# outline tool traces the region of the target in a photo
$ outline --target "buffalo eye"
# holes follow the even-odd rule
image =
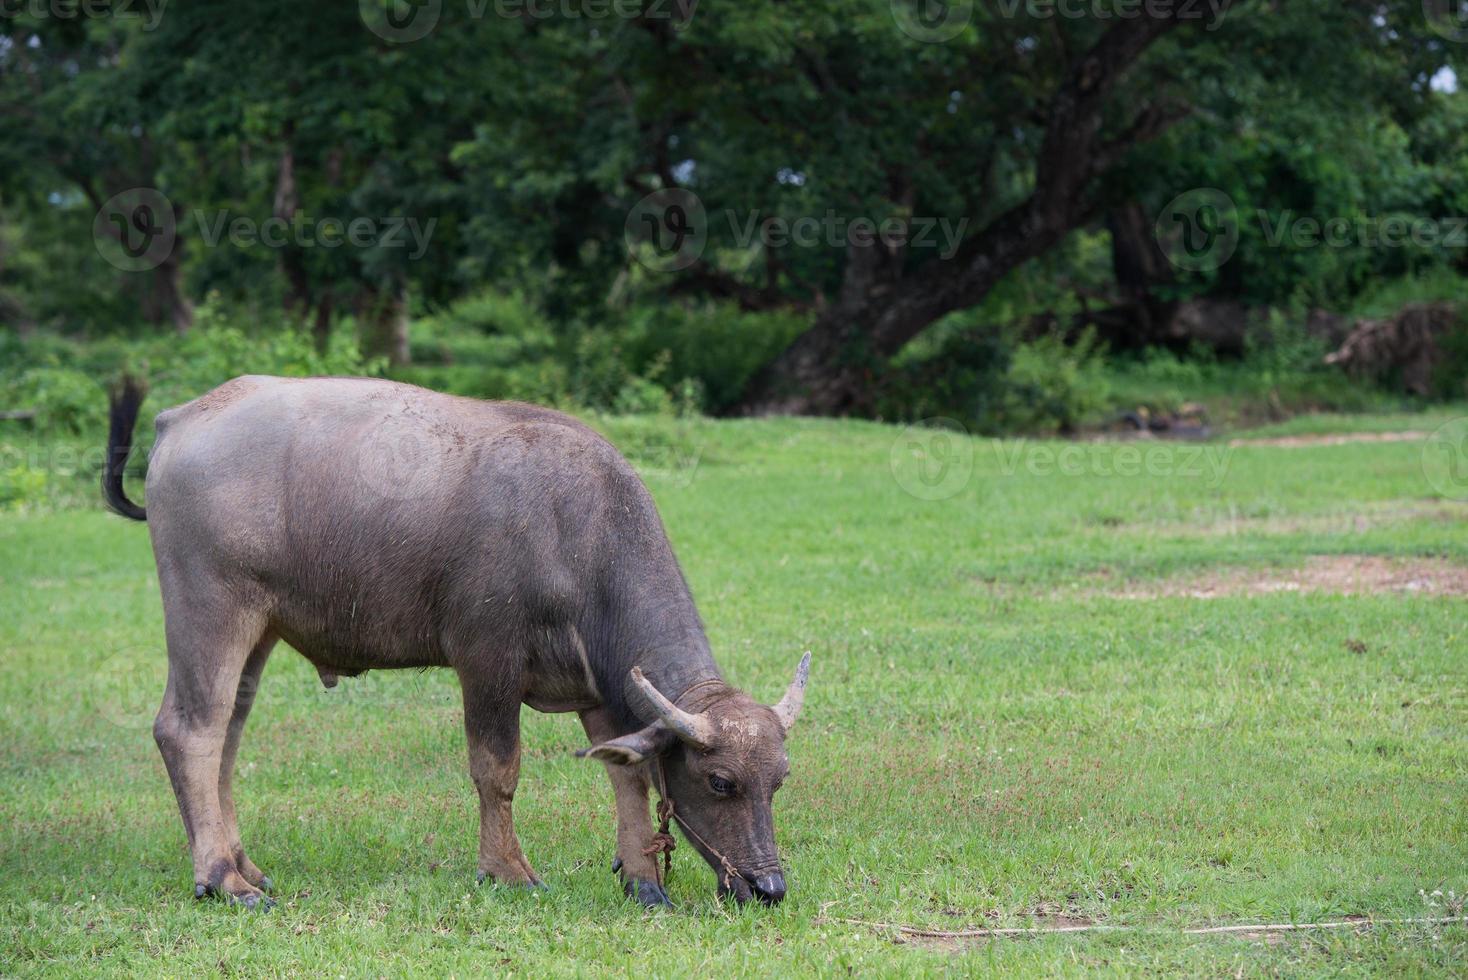
[[[714,775],[709,778],[709,786],[716,794],[723,795],[732,795],[735,791],[735,784],[731,781],[720,776]]]

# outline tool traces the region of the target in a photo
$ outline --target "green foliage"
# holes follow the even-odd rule
[[[1468,398],[1468,316],[1460,315],[1456,328],[1447,334],[1440,342],[1441,361],[1436,365],[1432,381],[1434,395],[1440,399],[1461,401]]]
[[[1029,340],[1016,340],[1013,331],[971,326],[965,330],[949,330],[943,344],[926,357],[905,359],[885,380],[881,413],[896,418],[949,417],[981,433],[1072,433],[1084,424],[1097,422],[1110,403],[1105,350],[1089,329],[1071,343],[1054,331]]]
[[[1109,401],[1102,358],[1103,350],[1093,330],[1087,329],[1072,343],[1068,343],[1056,332],[1016,346],[996,408],[997,427],[1003,431],[1072,433],[1085,421],[1092,419]]]
[[[128,371],[148,382],[150,402],[162,406],[188,400],[233,377],[249,373],[291,376],[381,374],[386,364],[380,359],[364,357],[350,331],[337,331],[327,352],[319,352],[303,330],[274,325],[251,332],[231,322],[212,304],[201,309],[199,326],[184,337],[90,342],[44,334],[10,340],[6,347],[15,355],[0,372],[0,385],[19,408],[36,410],[35,430],[44,435],[81,436],[105,429],[108,385]]]
[[[558,356],[559,344],[553,326],[535,306],[521,294],[485,291],[460,301],[439,312],[416,320],[413,327],[412,365],[394,369],[394,378],[451,393],[475,397],[523,400],[548,404],[560,404],[568,392],[567,369]]]
[[[696,381],[699,404],[715,413],[734,404],[748,379],[810,325],[806,315],[788,311],[743,312],[730,302],[677,303],[646,300],[628,310],[621,319],[628,337],[627,345],[636,364],[649,366],[666,357],[663,378]]]
[[[647,391],[654,382],[637,374],[626,346],[626,336],[621,330],[580,330],[569,339],[570,353],[570,370],[568,398],[592,408],[612,408],[622,399],[632,405],[657,399]]]
[[[380,375],[386,368],[385,358],[364,356],[354,330],[346,329],[333,332],[326,351],[319,350],[308,333],[290,322],[264,324],[250,330],[242,327],[216,296],[196,313],[196,327],[185,336],[169,344],[167,349],[145,348],[144,358],[132,369],[146,377],[160,377],[168,388],[198,394],[242,373],[301,377],[327,375]]]
[[[1374,282],[1351,304],[1350,312],[1357,317],[1382,318],[1394,315],[1407,305],[1416,303],[1447,302],[1456,304],[1463,309],[1468,309],[1468,277],[1455,269],[1436,267],[1415,275],[1386,279]]]
[[[392,370],[393,378],[472,397],[512,399],[619,414],[677,415],[722,408],[736,396],[747,378],[805,327],[805,319],[788,313],[747,313],[727,303],[686,304],[649,302],[611,311],[591,322],[556,322],[525,293],[485,291],[414,321],[412,364]]]
[[[15,376],[7,377],[0,373],[0,386],[17,410],[30,410],[36,413],[35,428],[48,435],[75,436],[95,432],[106,424],[107,404],[97,383],[91,376],[73,367],[28,367]]]
[[[1143,408],[1156,415],[1168,415],[1188,404],[1201,406],[1211,426],[1226,430],[1275,422],[1294,415],[1320,412],[1421,411],[1423,406],[1388,389],[1361,383],[1322,363],[1323,344],[1306,333],[1300,318],[1280,313],[1246,336],[1247,353],[1241,358],[1222,359],[1205,349],[1195,349],[1184,355],[1157,349],[1113,358],[1106,368],[1113,414]]]
[[[24,460],[24,452],[18,447],[0,442],[0,512],[17,511],[35,508],[52,497],[48,491],[51,480],[48,470],[32,466]]]
[[[744,385],[847,286],[848,250],[840,240],[778,247],[744,235],[765,222],[941,217],[971,240],[1033,191],[1051,98],[1073,64],[1118,18],[1047,16],[1038,30],[1033,5],[966,4],[967,25],[939,45],[914,38],[902,5],[836,0],[797,5],[673,5],[642,18],[565,6],[549,16],[480,16],[460,3],[436,5],[437,28],[413,43],[393,43],[366,29],[359,6],[201,0],[168,8],[155,25],[130,17],[49,18],[27,8],[0,26],[0,323],[99,337],[166,330],[171,295],[220,296],[235,309],[289,330],[274,313],[289,298],[299,318],[360,316],[385,294],[412,298],[414,365],[399,375],[448,391],[660,412],[695,399],[711,412],[733,407]],[[1085,194],[1098,209],[1133,200],[1152,214],[1190,187],[1221,187],[1239,206],[1240,247],[1228,264],[1157,287],[1178,297],[1210,292],[1256,303],[1345,308],[1389,279],[1406,282],[1456,269],[1462,250],[1443,242],[1387,248],[1354,238],[1339,247],[1271,237],[1296,218],[1376,223],[1390,217],[1447,218],[1468,211],[1468,96],[1434,90],[1427,80],[1462,64],[1465,46],[1443,43],[1413,0],[1358,6],[1311,0],[1285,5],[1239,0],[1220,23],[1189,24],[1152,46],[1117,86],[1106,135],[1186,106],[1193,110]],[[1093,220],[998,285],[995,300],[952,321],[1012,325],[1031,312],[1063,319],[1096,296],[1115,300],[1107,233]],[[99,203],[129,185],[158,187],[178,217],[177,263],[123,275],[100,258],[91,231]],[[628,254],[626,218],[639,198],[674,183],[699,196],[707,239],[697,266],[670,275],[647,272]],[[381,244],[246,246],[207,240],[203,226],[240,218],[260,224],[284,207],[305,224],[410,218],[434,229],[423,255]],[[991,365],[987,342],[956,360],[953,379],[926,373],[933,392],[894,385],[877,399],[885,414],[923,414],[925,404],[971,403],[991,375],[1004,385],[1014,343]],[[908,245],[886,276],[941,272],[951,242]],[[1033,389],[1072,386],[1064,364],[1049,373],[1023,362],[1013,384]],[[1071,425],[1085,399],[1047,397],[1040,428]],[[945,346],[948,325],[917,341],[916,361]],[[998,389],[984,394],[984,416],[1015,415]]]
[[[196,327],[185,337],[111,338],[95,342],[41,331],[28,336],[0,335],[0,391],[6,392],[5,410],[33,410],[35,419],[0,423],[0,449],[9,448],[0,458],[0,494],[16,506],[64,505],[95,498],[107,433],[108,388],[124,373],[132,373],[149,385],[148,401],[139,424],[136,445],[152,444],[152,415],[164,407],[185,402],[242,373],[304,377],[322,375],[380,375],[386,367],[382,359],[364,357],[351,330],[336,331],[326,352],[319,352],[306,332],[287,323],[264,323],[247,330],[230,317],[216,298],[201,306]]]
[[[1323,359],[1330,347],[1324,340],[1311,334],[1304,328],[1302,315],[1292,316],[1281,310],[1272,310],[1266,322],[1252,327],[1244,337],[1244,363],[1265,385],[1274,386],[1300,375],[1333,373],[1324,364]]]
[[[591,409],[671,413],[672,396],[655,380],[666,365],[666,358],[640,373],[626,349],[626,332],[613,327],[595,330],[555,324],[524,294],[484,292],[417,322],[412,364],[392,371],[395,378],[458,394],[484,398],[525,400],[543,404]]]

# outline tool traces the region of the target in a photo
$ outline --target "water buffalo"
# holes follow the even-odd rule
[[[104,495],[112,510],[149,524],[163,599],[169,672],[154,732],[177,798],[192,854],[196,893],[266,907],[270,880],[244,855],[230,781],[242,731],[266,660],[281,639],[314,664],[325,684],[377,668],[452,667],[462,684],[470,772],[480,799],[479,880],[540,887],[513,830],[511,805],[519,774],[519,708],[578,713],[592,746],[580,754],[603,761],[614,788],[618,821],[615,865],[627,894],[646,906],[670,904],[658,877],[648,806],[649,784],[657,776],[686,837],[718,873],[721,893],[774,903],[787,892],[773,831],[772,798],[789,770],[784,741],[802,706],[809,654],[779,704],[765,707],[724,681],[650,495],[629,464],[598,434],[567,415],[525,404],[471,400],[377,379],[240,377],[160,415],[146,479],[146,511],[125,497],[122,474],[143,392],[128,381],[113,396]]]

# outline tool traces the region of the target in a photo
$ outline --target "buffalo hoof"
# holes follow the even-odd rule
[[[256,890],[240,890],[236,892],[204,884],[196,883],[194,895],[197,900],[211,897],[222,899],[228,904],[242,906],[249,910],[265,912],[275,907],[277,901]]]
[[[657,882],[644,879],[635,879],[624,882],[624,891],[628,897],[633,899],[646,908],[672,908],[673,904],[664,889]]]
[[[501,884],[507,887],[514,887],[533,892],[549,891],[551,887],[542,880],[538,878],[513,882],[498,882],[488,872],[476,871],[476,885],[483,885],[487,880],[495,884]]]
[[[273,882],[264,872],[244,855],[242,849],[236,849],[234,865],[239,875],[248,884],[264,892],[271,892],[273,888]]]

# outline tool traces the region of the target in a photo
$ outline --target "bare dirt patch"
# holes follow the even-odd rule
[[[1212,510],[1164,520],[1141,520],[1124,523],[1117,529],[1152,536],[1197,538],[1255,534],[1272,535],[1309,534],[1340,536],[1365,533],[1373,529],[1417,522],[1434,522],[1443,523],[1468,520],[1468,506],[1451,503],[1430,503],[1408,500],[1392,500],[1376,503],[1364,503],[1351,510],[1326,513],[1265,516],[1243,516],[1224,510]]]
[[[1406,558],[1354,555],[1319,555],[1309,557],[1302,566],[1291,568],[1221,568],[1197,575],[1100,591],[1093,594],[1122,599],[1146,599],[1176,597],[1207,599],[1241,595],[1264,595],[1284,593],[1314,593],[1344,595],[1393,593],[1409,595],[1468,596],[1468,566],[1436,558]]]
[[[893,943],[899,945],[911,945],[957,954],[975,945],[1001,936],[1018,937],[1045,934],[1085,933],[1103,927],[1089,917],[1072,914],[1040,914],[1027,917],[1022,925],[1005,928],[982,928],[975,930],[946,930],[887,924],[878,924],[882,930],[888,932]]]
[[[1432,433],[1416,430],[1391,432],[1328,433],[1256,438],[1238,438],[1230,440],[1229,447],[1264,446],[1286,448],[1299,448],[1319,446],[1331,446],[1354,443],[1411,442],[1425,439]]]
[[[1190,926],[1181,928],[1152,925],[1116,925],[1096,923],[1086,917],[1034,917],[1024,927],[988,927],[949,931],[861,919],[826,916],[823,911],[815,921],[865,927],[887,934],[895,945],[911,945],[959,954],[976,945],[1001,938],[1023,938],[1057,934],[1082,934],[1096,932],[1139,935],[1147,933],[1230,938],[1273,946],[1281,944],[1289,938],[1329,931],[1352,931],[1359,934],[1373,928],[1400,926],[1418,927],[1468,924],[1468,917],[1462,916],[1378,919],[1364,915],[1350,915],[1331,921]]]

